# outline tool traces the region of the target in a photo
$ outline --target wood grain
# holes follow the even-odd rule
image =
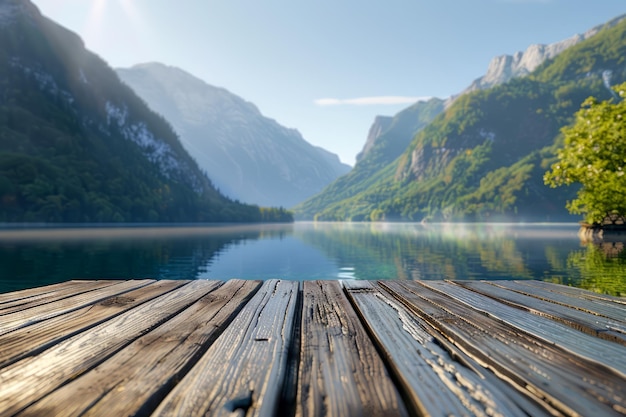
[[[626,304],[626,297],[620,297],[599,293],[584,289],[542,281],[532,280],[525,281],[521,280],[515,280],[514,283],[528,287],[532,287],[536,289],[541,289],[554,294],[561,294],[573,296],[577,299],[586,299],[598,302],[604,302],[612,304]],[[508,281],[499,281],[503,283]]]
[[[626,377],[626,355],[623,347],[614,343],[594,337],[552,320],[504,304],[495,300],[482,296],[451,282],[435,281],[419,281],[420,284],[458,300],[474,309],[483,313],[512,327],[541,339],[546,343],[554,344],[583,360],[594,362],[599,366],[603,366],[610,372],[617,372],[622,377]]]
[[[0,316],[17,311],[23,311],[29,308],[51,303],[58,300],[108,286],[115,284],[115,282],[109,281],[90,281],[92,282],[71,283],[71,282],[63,283],[66,285],[56,285],[48,291],[43,292],[27,297],[18,298],[6,301],[0,305]]]
[[[439,293],[415,282],[393,282],[381,281],[380,285],[390,290],[394,296],[408,306],[418,315],[427,321],[452,343],[460,348],[482,366],[491,370],[502,379],[502,385],[511,384],[520,392],[539,401],[544,401],[558,413],[569,415],[617,415],[616,410],[625,406],[626,390],[624,379],[611,372],[604,372],[592,364],[583,362],[553,345],[531,335],[522,333],[506,324],[491,318],[444,294]]]
[[[497,281],[495,285],[550,302],[572,307],[573,308],[610,319],[626,325],[626,305],[618,302],[613,298],[602,297],[598,294],[583,290],[564,286],[546,283],[538,286],[516,281]]]
[[[9,292],[0,294],[0,306],[6,303],[10,303],[29,298],[41,296],[51,292],[65,288],[73,288],[77,291],[79,291],[80,287],[84,285],[89,285],[95,281],[91,280],[89,281],[67,281],[59,283],[27,289]],[[104,280],[94,280],[98,282],[107,282]],[[115,283],[115,281],[109,281],[110,284]]]
[[[189,417],[210,415],[220,416],[244,415],[249,416],[272,416],[276,415],[286,373],[287,353],[291,341],[299,286],[298,282],[270,280],[265,282],[257,294],[252,298],[222,335],[217,340],[195,366],[165,399],[153,414],[155,416],[180,416]]]
[[[91,305],[21,328],[0,336],[0,368],[25,357],[37,354],[57,343],[97,325],[156,297],[173,290],[189,282],[190,281],[159,281],[149,285],[130,291],[121,295],[110,297]]]
[[[6,415],[13,415],[63,385],[78,377],[101,363],[139,337],[171,318],[221,284],[217,282],[205,281],[193,281],[175,291],[143,304],[95,327],[86,332],[75,335],[55,345],[36,356],[23,359],[0,370],[0,409]]]
[[[154,280],[132,280],[128,281],[122,281],[113,285],[108,285],[83,293],[68,297],[46,304],[0,316],[0,335],[40,322],[47,319],[67,313],[98,302],[110,297],[122,294],[128,291],[150,284]]]
[[[418,415],[438,416],[461,415],[487,415],[528,416],[528,412],[505,396],[499,395],[499,388],[483,378],[465,363],[459,361],[425,330],[428,325],[386,294],[381,292],[370,283],[361,281],[342,281],[348,294],[368,327],[371,335],[387,359],[388,365],[404,389],[405,394],[412,406],[412,413]]]
[[[260,281],[231,280],[218,289],[208,294],[171,319],[135,341],[95,368],[52,393],[18,415],[23,416],[53,415],[74,416],[116,416],[142,414],[149,414],[178,381],[183,377],[221,333],[259,287]]]
[[[625,304],[622,300],[558,285],[521,281],[468,282],[416,281],[323,281],[298,283],[286,281],[148,281],[76,281],[0,295],[0,417],[146,415],[165,416],[335,416],[352,415],[375,416],[544,416],[626,415]]]
[[[472,281],[456,281],[457,284],[519,309],[554,320],[591,335],[618,343],[626,346],[626,325],[611,319],[574,308],[540,299],[524,294],[509,290],[501,286],[493,285],[488,282]]]
[[[304,281],[300,372],[296,415],[305,417],[316,416],[398,416],[407,415],[401,398],[386,370],[383,362],[345,295],[339,283],[335,281]]]

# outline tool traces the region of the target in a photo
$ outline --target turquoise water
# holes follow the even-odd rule
[[[0,293],[73,279],[113,278],[204,279],[262,279],[277,278],[295,280],[320,279],[537,279],[577,286],[616,295],[626,294],[626,254],[621,252],[622,242],[583,245],[577,235],[577,224],[483,224],[343,223],[297,223],[280,225],[64,228],[0,229]]]

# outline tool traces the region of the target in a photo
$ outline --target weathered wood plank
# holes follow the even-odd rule
[[[626,304],[626,297],[618,297],[606,294],[597,293],[589,290],[541,281],[535,280],[521,281],[523,280],[515,280],[514,282],[520,285],[528,286],[548,291],[552,293],[567,295],[572,296],[578,299],[586,299],[598,302],[598,301],[610,303],[622,304],[622,305]]]
[[[196,362],[202,354],[214,341],[261,285],[260,281],[232,280],[199,300],[175,317],[138,339],[92,370],[57,390],[22,412],[18,416],[62,415],[66,417],[77,416],[115,416],[149,414],[171,389]]]
[[[272,416],[276,415],[286,373],[287,353],[292,337],[292,331],[299,288],[299,282],[271,280],[265,282],[258,292],[194,367],[165,399],[153,414],[155,416],[181,416],[188,417],[209,415],[216,416],[239,414],[249,416]]]
[[[296,415],[305,417],[314,416],[396,416],[407,415],[402,400],[374,346],[345,295],[339,283],[335,281],[304,281],[300,366],[299,371],[297,410]]]
[[[9,332],[53,317],[67,313],[95,303],[116,295],[150,284],[154,280],[130,280],[128,281],[123,281],[113,285],[108,285],[83,293],[68,297],[46,304],[41,305],[22,311],[17,311],[4,315],[0,315],[0,335],[5,334]]]
[[[19,290],[8,292],[0,293],[0,304],[1,304],[30,297],[33,297],[48,293],[57,289],[60,289],[65,287],[72,286],[71,281],[60,282],[60,283]]]
[[[541,339],[546,343],[551,343],[562,348],[579,357],[618,373],[623,377],[626,377],[626,357],[622,346],[583,333],[563,324],[554,321],[504,304],[494,300],[487,298],[453,283],[440,281],[418,281],[423,285],[454,298],[481,312],[500,321]]]
[[[616,321],[620,322],[622,325],[626,325],[626,305],[605,299],[595,297],[591,292],[580,290],[566,294],[568,287],[551,284],[538,286],[528,285],[515,281],[497,281],[495,284],[501,287],[550,302],[568,306]],[[554,287],[564,287],[556,292]]]
[[[617,415],[619,410],[626,410],[626,386],[623,378],[611,372],[603,372],[601,368],[582,361],[549,343],[521,332],[483,314],[454,299],[415,282],[381,281],[380,285],[386,288],[414,312],[430,323],[449,340],[477,361],[528,396],[543,399],[559,411],[568,415]]]
[[[523,409],[508,397],[499,394],[500,389],[476,372],[476,366],[468,366],[467,362],[457,360],[461,356],[453,355],[444,348],[445,344],[433,338],[429,332],[424,329],[430,325],[417,317],[385,293],[381,292],[370,283],[361,281],[343,281],[349,297],[355,305],[374,339],[385,356],[390,370],[394,373],[413,409],[412,414],[434,416],[465,415],[491,415],[528,416],[529,412]],[[531,404],[532,412],[537,415],[548,415],[545,411]]]
[[[120,296],[112,296],[96,303],[13,331],[0,336],[0,368],[25,357],[35,355],[61,341],[82,331],[87,331],[92,327],[141,304],[188,283],[190,281],[159,281],[128,292]]]
[[[3,320],[22,323],[0,335],[0,417],[55,415],[159,415],[277,415],[283,412],[299,416],[322,415],[534,415],[626,415],[626,347],[599,338],[612,332],[623,338],[626,323],[613,317],[626,314],[624,303],[551,285],[510,282],[344,282],[345,289],[335,281],[297,283],[281,281],[266,282],[253,297],[256,282],[234,280],[227,283],[160,281],[139,287],[108,281],[109,286],[85,290],[95,282],[75,282],[16,292],[0,304],[0,334]],[[72,286],[83,290],[63,293]]]
[[[16,311],[22,311],[29,308],[44,304],[50,303],[64,298],[115,284],[115,282],[109,281],[101,281],[96,280],[92,281],[85,281],[78,283],[67,282],[62,284],[51,286],[53,288],[43,287],[41,292],[25,297],[16,294],[16,298],[12,299],[7,299],[4,303],[0,304],[0,315],[7,314]],[[49,288],[49,291],[44,290]]]
[[[584,311],[540,299],[513,291],[485,281],[456,281],[457,284],[517,308],[542,316],[547,317],[576,329],[600,338],[626,345],[626,325],[607,318],[603,316],[597,316]]]
[[[79,281],[66,281],[59,283],[42,286],[38,287],[15,291],[4,293],[0,293],[0,304],[31,297],[35,297],[44,294],[67,287],[79,287],[84,284],[92,282],[94,280],[81,280]],[[100,282],[106,282],[106,280],[96,280]],[[109,282],[114,283],[115,281],[107,280]]]
[[[0,409],[7,415],[13,415],[58,388],[93,368],[138,338],[169,319],[220,285],[217,281],[193,281],[177,290],[145,303],[83,333],[78,334],[55,345],[36,356],[23,359],[0,370]]]

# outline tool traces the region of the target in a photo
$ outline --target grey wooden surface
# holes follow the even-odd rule
[[[527,281],[415,281],[393,280],[369,281],[203,281],[73,281],[0,295],[0,416],[244,416],[450,416],[626,415],[626,303],[623,299],[543,282]]]
[[[318,281],[308,281],[304,283],[304,294],[302,319],[301,350],[299,372],[297,415],[305,417],[314,416],[333,416],[337,417],[353,415],[390,416],[406,416],[407,412],[401,397],[392,380],[379,353],[338,282]]]

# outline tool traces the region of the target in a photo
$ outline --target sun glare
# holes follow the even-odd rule
[[[92,45],[118,41],[120,36],[124,36],[124,40],[132,45],[138,46],[142,33],[145,35],[147,29],[140,14],[137,9],[136,3],[132,0],[92,0],[87,18],[85,22],[84,37],[87,44]],[[121,28],[125,28],[124,33],[120,32]]]
[[[89,15],[88,24],[93,24],[102,21],[104,14],[105,7],[107,0],[94,0]]]
[[[133,0],[118,0],[118,2],[123,10],[125,14],[133,23],[137,21],[139,17],[136,9]]]
[[[137,10],[132,0],[94,0],[89,13],[89,21],[92,23],[101,22],[108,8],[113,7],[121,10],[125,17],[134,23],[138,18]]]

